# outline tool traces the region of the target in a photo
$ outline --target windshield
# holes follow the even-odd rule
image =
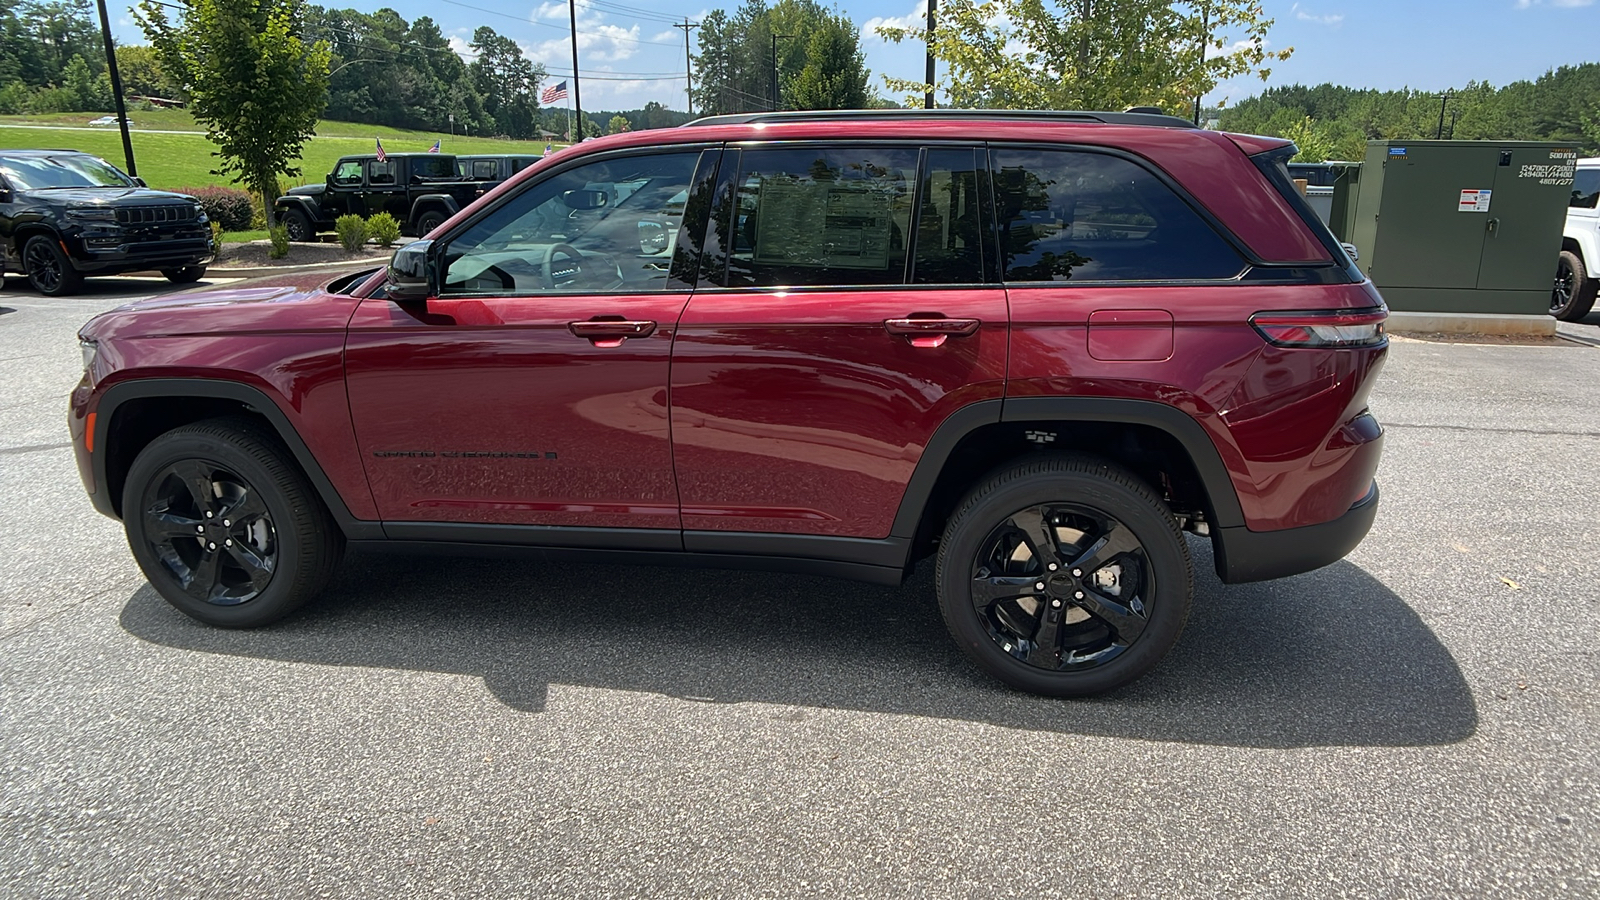
[[[113,187],[131,187],[135,184],[116,168],[94,157],[74,154],[57,157],[16,157],[0,162],[0,172],[18,189],[31,190],[54,188]]]

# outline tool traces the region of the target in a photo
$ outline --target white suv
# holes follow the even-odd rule
[[[1561,320],[1571,321],[1583,319],[1593,307],[1600,279],[1596,277],[1600,270],[1600,209],[1596,206],[1600,197],[1600,158],[1578,159],[1551,301],[1551,314]]]

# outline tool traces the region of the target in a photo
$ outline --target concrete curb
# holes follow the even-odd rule
[[[1520,315],[1498,314],[1391,311],[1386,326],[1388,331],[1398,333],[1426,333],[1549,336],[1556,334],[1556,319],[1547,315]]]

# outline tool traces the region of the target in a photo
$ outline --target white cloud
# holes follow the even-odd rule
[[[867,20],[861,27],[862,36],[867,40],[884,41],[877,33],[878,27],[902,28],[921,28],[926,26],[927,10],[927,0],[920,0],[907,15],[895,17],[874,17]]]
[[[477,54],[471,47],[468,41],[459,36],[452,34],[447,39],[448,48],[453,51],[466,62],[470,62],[476,59]]]
[[[1321,25],[1336,26],[1340,25],[1345,17],[1343,13],[1331,14],[1316,14],[1301,8],[1300,3],[1295,3],[1291,10],[1298,20]],[[1520,0],[1521,3],[1527,0]]]
[[[606,23],[604,14],[594,10],[586,0],[576,0],[577,39],[581,65],[587,70],[589,62],[607,62],[629,59],[638,53],[641,28],[637,23],[628,28]],[[571,38],[563,36],[541,42],[525,52],[532,59],[548,66],[570,68]],[[531,13],[531,20],[559,19],[563,25],[570,20],[567,3],[546,0]]]

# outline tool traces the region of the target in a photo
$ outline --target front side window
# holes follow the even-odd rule
[[[1186,280],[1231,278],[1246,266],[1237,252],[1167,185],[1142,166],[1114,156],[1080,151],[1001,149],[991,153],[1005,281],[1010,282]]]
[[[1596,208],[1597,202],[1600,198],[1600,168],[1577,169],[1571,195],[1570,206],[1576,208]]]
[[[336,184],[346,186],[353,186],[360,185],[362,181],[362,166],[360,161],[353,160],[339,162],[333,177]]]
[[[700,153],[696,151],[646,156],[616,158],[578,166],[540,181],[487,214],[450,241],[443,252],[443,294],[499,296],[581,292],[631,293],[669,290],[668,277],[690,185]]]
[[[719,228],[731,232],[727,285],[744,287],[877,285],[904,283],[918,152],[913,149],[787,148],[744,151],[731,208],[714,211]]]

